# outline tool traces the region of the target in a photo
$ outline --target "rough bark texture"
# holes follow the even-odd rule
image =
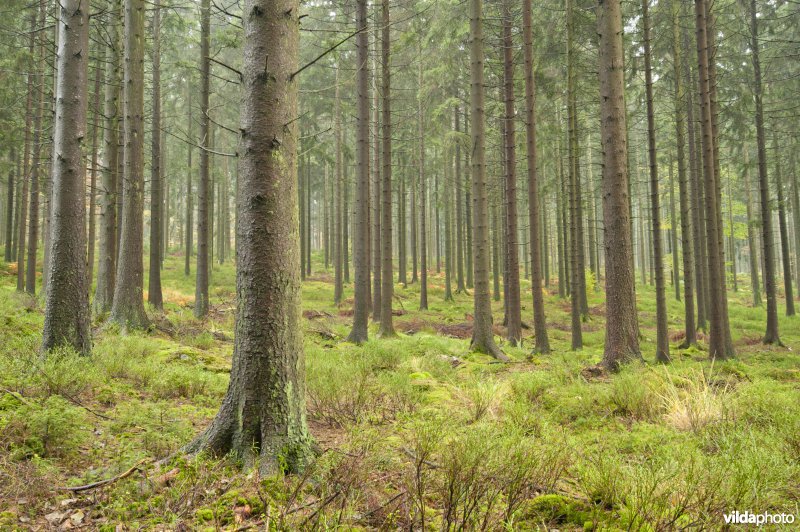
[[[383,164],[382,173],[381,238],[381,278],[382,282],[381,291],[381,319],[379,332],[380,336],[389,337],[395,335],[392,313],[393,285],[392,260],[392,178],[391,105],[390,50],[390,23],[389,0],[382,0],[381,7],[381,39],[382,43],[381,50],[382,110],[382,160]]]
[[[620,0],[599,0],[597,14],[599,42],[599,75],[602,149],[603,153],[603,203],[605,234],[606,280],[606,305],[608,310],[606,324],[606,338],[602,366],[615,371],[622,363],[641,359],[638,337],[637,313],[633,287],[632,250],[627,165],[626,113],[624,103],[623,59],[621,9]]]
[[[153,14],[152,27],[153,44],[152,57],[152,123],[151,146],[151,172],[150,237],[148,301],[156,310],[163,310],[163,300],[161,282],[162,240],[163,236],[162,225],[162,207],[161,136],[161,104],[160,81],[160,5],[156,0]]]
[[[503,0],[503,44],[505,128],[505,152],[506,156],[505,175],[505,200],[506,210],[505,229],[506,255],[505,259],[507,275],[505,278],[506,294],[507,339],[512,347],[520,343],[522,331],[521,322],[520,293],[517,194],[515,118],[514,71],[512,28],[512,20],[510,0]]]
[[[292,472],[301,469],[310,457],[310,441],[305,418],[304,360],[300,311],[300,265],[297,208],[296,125],[291,125],[297,113],[297,80],[292,76],[297,66],[299,37],[298,0],[246,0],[243,13],[244,35],[243,91],[239,177],[237,239],[237,308],[235,341],[230,384],[219,412],[206,432],[186,448],[190,452],[206,450],[218,455],[231,453],[241,458],[246,465],[257,465],[263,473],[272,473],[283,465]],[[265,70],[264,56],[271,58]]]
[[[11,262],[12,258],[13,224],[14,202],[15,182],[15,174],[13,169],[11,169],[8,174],[7,187],[7,201],[5,217],[6,217],[5,228],[5,238],[4,259],[6,263]]]
[[[474,260],[474,316],[471,346],[475,350],[487,353],[503,361],[508,360],[496,344],[493,337],[491,306],[489,286],[489,221],[485,155],[485,116],[484,48],[482,0],[469,0],[470,18],[471,102],[472,173],[473,231],[472,253]]]
[[[87,245],[87,259],[88,269],[87,278],[90,286],[93,279],[96,243],[97,180],[98,164],[99,166],[98,132],[101,116],[100,102],[101,66],[98,61],[95,66],[94,79],[93,104],[92,139],[90,180],[89,189],[89,213]]]
[[[655,129],[655,117],[653,97],[653,85],[651,59],[649,0],[642,0],[642,17],[644,45],[645,79],[645,87],[647,106],[648,146],[650,182],[652,232],[653,252],[653,266],[655,271],[656,299],[656,361],[663,363],[670,362],[668,330],[667,325],[666,285],[664,275],[662,238],[657,155]]]
[[[144,85],[144,0],[125,0],[125,18],[124,105],[125,112],[124,125],[125,135],[123,189],[123,202],[119,256],[122,260],[118,261],[114,296],[110,318],[124,329],[145,328],[148,322],[143,303],[143,195]]]
[[[691,210],[686,168],[685,145],[684,102],[685,98],[682,74],[682,52],[679,23],[681,12],[681,4],[679,0],[671,0],[673,33],[673,64],[675,97],[675,118],[677,153],[681,231],[681,246],[683,262],[684,294],[684,313],[685,337],[682,347],[687,347],[696,343],[696,333],[694,299],[694,272],[692,236]]]
[[[380,322],[381,318],[382,292],[382,250],[381,213],[382,189],[380,160],[382,137],[379,121],[379,111],[380,105],[378,85],[378,76],[377,59],[373,57],[373,116],[372,120],[373,130],[373,154],[371,199],[372,209],[372,260],[371,264],[373,277],[372,286],[372,316],[374,322]],[[379,48],[378,43],[378,34],[375,38],[374,55],[378,55]]]
[[[535,352],[550,353],[550,348],[546,325],[546,321],[541,283],[542,279],[541,267],[542,263],[541,245],[539,235],[540,219],[537,161],[534,67],[532,25],[532,0],[523,0],[522,12],[523,22],[525,97],[525,113],[527,164],[528,206],[530,241],[531,281],[533,304],[533,315],[535,342]]]
[[[367,241],[369,234],[368,220],[369,208],[369,103],[368,36],[365,30],[367,26],[367,0],[357,0],[356,26],[360,33],[356,36],[357,92],[357,136],[356,149],[357,171],[357,186],[355,206],[353,249],[355,270],[353,326],[347,340],[358,344],[368,340],[369,296],[369,288],[370,278]]]
[[[696,14],[697,44],[701,105],[701,118],[704,170],[706,229],[708,253],[708,282],[710,309],[710,332],[709,351],[712,359],[726,359],[734,354],[727,325],[727,299],[725,282],[724,259],[721,235],[721,221],[718,191],[718,173],[715,169],[715,143],[713,110],[709,66],[711,55],[709,49],[713,34],[709,38],[705,0],[695,0]]]
[[[200,100],[200,164],[199,169],[197,223],[197,256],[194,313],[195,317],[201,318],[207,315],[209,306],[208,296],[209,274],[209,245],[211,233],[210,228],[210,201],[209,150],[210,142],[209,100],[210,92],[210,0],[202,0],[201,7],[201,30],[200,63],[201,77]]]
[[[89,53],[89,6],[81,0],[62,0],[58,23],[60,27],[57,60],[57,79],[56,110],[54,128],[53,194],[49,283],[46,289],[42,350],[46,352],[60,346],[68,346],[83,354],[89,354],[91,350],[90,314],[86,273],[85,210],[85,173],[82,155],[87,109],[87,85]]]

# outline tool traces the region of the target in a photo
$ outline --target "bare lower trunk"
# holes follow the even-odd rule
[[[650,179],[651,211],[653,250],[653,262],[656,291],[656,361],[663,363],[670,362],[667,322],[666,287],[664,275],[660,204],[655,128],[655,117],[653,97],[653,85],[651,61],[650,26],[648,0],[642,0],[642,19],[644,38],[644,48],[648,135],[648,144]]]
[[[210,85],[210,0],[201,0],[201,31],[200,62],[201,78],[200,101],[200,158],[199,177],[197,197],[198,202],[197,217],[197,253],[194,312],[195,317],[201,318],[207,315],[209,308],[208,292],[209,278],[209,246],[211,233],[210,228],[210,197],[211,191],[209,169],[209,154],[208,150],[211,144],[210,134],[209,107]]]
[[[53,210],[50,271],[45,300],[45,317],[41,349],[46,352],[60,346],[68,346],[83,354],[89,354],[91,350],[90,317],[86,271],[85,212],[85,172],[82,155],[82,142],[84,138],[87,109],[87,93],[89,25],[89,6],[80,0],[61,0],[58,54],[56,111],[54,135],[54,153],[58,154],[53,163]]]
[[[368,340],[369,297],[368,293],[370,278],[368,255],[369,181],[369,85],[368,57],[367,12],[366,0],[357,0],[357,15],[356,26],[359,32],[356,38],[357,55],[356,59],[357,69],[357,154],[357,183],[355,210],[353,248],[355,270],[353,327],[348,337],[348,341],[359,344]],[[384,299],[387,294],[381,294]]]
[[[125,136],[122,219],[116,282],[111,314],[111,319],[125,329],[145,328],[148,322],[143,303],[143,196],[144,181],[143,176],[144,100],[144,0],[125,0],[125,38],[124,101],[125,116],[124,123]]]
[[[525,66],[525,97],[526,107],[525,114],[526,134],[528,201],[529,217],[531,276],[534,317],[535,351],[547,354],[550,350],[549,340],[547,332],[541,282],[541,246],[539,236],[539,202],[538,179],[536,164],[537,160],[534,70],[531,4],[531,0],[523,0],[523,31]]]
[[[471,347],[477,351],[484,352],[504,361],[509,360],[496,344],[493,337],[491,305],[489,287],[488,196],[486,179],[485,142],[484,46],[482,0],[469,0],[470,18],[471,99],[472,175],[473,221],[473,235],[472,252],[474,263],[474,317]]]
[[[230,384],[220,409],[209,428],[185,450],[192,452],[206,450],[220,456],[230,453],[242,459],[247,466],[258,466],[262,473],[270,474],[283,467],[290,471],[299,471],[310,459],[310,441],[305,418],[304,356],[300,318],[300,292],[297,206],[296,125],[287,128],[297,114],[297,82],[293,74],[297,66],[299,34],[298,5],[296,0],[246,0],[244,21],[245,31],[242,104],[237,237],[237,309],[235,341]],[[270,56],[268,70],[264,72],[264,53]]]
[[[162,227],[162,200],[161,119],[160,68],[160,7],[157,0],[154,9],[152,25],[153,44],[152,57],[152,123],[151,146],[151,164],[150,243],[148,301],[157,310],[163,310],[163,301],[161,283],[162,240],[163,236]]]
[[[381,63],[382,95],[382,150],[383,166],[382,170],[381,241],[382,278],[381,297],[381,312],[380,335],[386,337],[395,335],[392,313],[393,284],[392,261],[392,182],[391,101],[390,54],[390,23],[389,0],[382,0],[381,7],[382,18],[381,22],[382,30]]]
[[[787,316],[794,316],[795,312],[792,285],[792,274],[787,221],[780,157],[782,152],[779,149],[777,134],[777,123],[773,127],[773,150],[775,158],[775,180],[777,196],[778,210],[779,233],[781,241],[781,254],[783,270],[786,313]]]
[[[642,360],[638,342],[638,331],[632,262],[630,212],[628,191],[626,121],[624,98],[622,31],[620,0],[599,0],[597,14],[599,42],[599,70],[601,113],[601,134],[603,154],[603,198],[605,237],[606,277],[606,340],[602,364],[613,371],[623,363],[633,360]]]

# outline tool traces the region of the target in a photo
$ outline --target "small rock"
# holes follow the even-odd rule
[[[75,525],[79,525],[83,522],[85,515],[83,511],[82,510],[78,510],[70,516],[70,521]]]
[[[52,525],[59,525],[66,515],[65,513],[60,512],[56,511],[45,515],[45,519]]]
[[[78,499],[74,498],[67,498],[69,499],[65,499],[60,502],[60,506],[65,508],[71,506],[76,503]]]

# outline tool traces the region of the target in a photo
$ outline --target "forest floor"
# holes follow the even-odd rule
[[[469,351],[471,295],[455,294],[455,302],[443,302],[443,275],[430,274],[430,311],[418,312],[418,285],[396,286],[395,324],[400,336],[355,346],[344,342],[351,320],[352,298],[339,309],[333,305],[332,273],[316,273],[303,284],[308,420],[320,453],[302,476],[261,477],[228,460],[176,457],[163,464],[154,461],[171,455],[209,424],[226,390],[232,347],[235,290],[233,265],[213,266],[210,318],[198,321],[192,316],[193,276],[185,279],[180,254],[166,260],[163,277],[166,313],[153,316],[152,330],[124,336],[111,327],[96,323],[92,358],[57,352],[44,360],[38,354],[43,318],[40,300],[16,293],[12,266],[0,267],[0,529],[183,530],[437,528],[621,530],[722,529],[727,511],[789,513],[800,519],[800,320],[780,316],[785,348],[761,346],[766,311],[752,306],[746,289],[730,294],[731,327],[738,358],[713,364],[702,349],[680,350],[683,306],[668,292],[673,364],[654,365],[655,300],[652,286],[637,286],[642,351],[648,363],[626,367],[619,374],[594,376],[582,370],[601,360],[605,310],[602,293],[589,282],[591,317],[583,326],[584,349],[570,351],[569,302],[545,291],[552,355],[530,355],[530,337],[518,349],[503,345],[513,363],[503,364]],[[123,475],[107,485],[79,492],[63,490]],[[530,284],[524,283],[523,320],[531,321]],[[502,321],[502,303],[495,302],[495,322]],[[315,272],[325,271],[316,256]]]

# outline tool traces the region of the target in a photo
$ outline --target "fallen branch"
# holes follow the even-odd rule
[[[95,482],[81,486],[73,487],[59,487],[55,489],[58,491],[69,491],[75,493],[94,489],[108,485],[128,477],[140,468],[141,465],[148,461],[148,459],[142,459],[129,469],[126,471],[114,477]]]

